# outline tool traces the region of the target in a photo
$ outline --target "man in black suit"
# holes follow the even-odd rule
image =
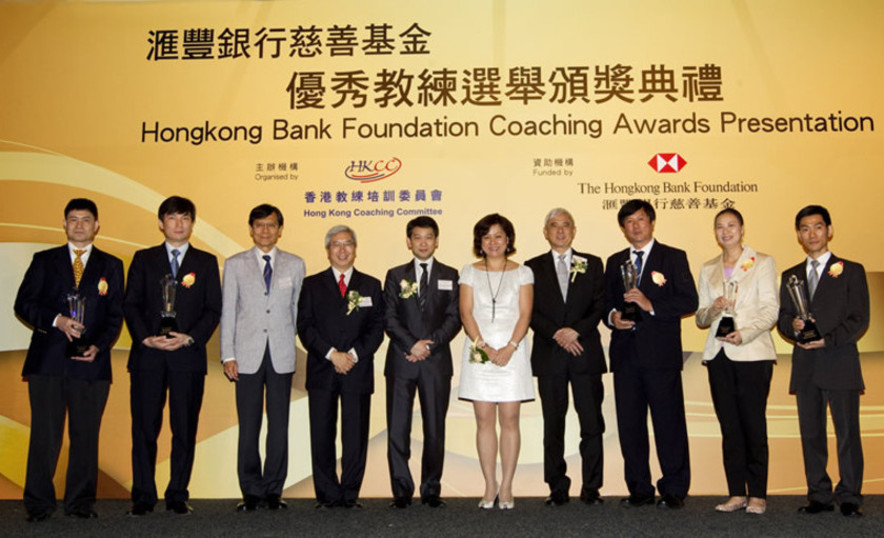
[[[390,338],[384,371],[387,383],[388,461],[394,498],[391,507],[405,508],[411,504],[415,487],[409,467],[413,406],[416,389],[419,395],[424,438],[420,492],[422,503],[435,508],[446,504],[440,498],[445,446],[445,420],[448,408],[453,368],[449,343],[461,328],[458,304],[458,271],[434,259],[434,254],[438,246],[438,225],[432,217],[422,216],[409,221],[406,227],[406,242],[415,259],[387,271],[384,288],[386,331]]]
[[[56,508],[56,496],[52,481],[62,443],[66,413],[68,418],[70,443],[64,500],[65,515],[81,518],[94,518],[98,469],[99,429],[111,382],[111,349],[122,327],[123,264],[119,259],[96,248],[92,243],[100,227],[95,202],[80,198],[70,200],[64,210],[65,219],[63,225],[68,241],[66,245],[35,253],[17,294],[14,309],[18,317],[34,330],[22,372],[27,381],[31,412],[31,424],[24,496],[28,522],[46,520]],[[68,298],[75,295],[85,299],[83,323],[72,319]],[[67,350],[72,342],[78,342],[79,346]]]
[[[297,325],[299,338],[308,352],[306,380],[309,410],[313,480],[319,509],[340,506],[347,508],[362,508],[358,497],[364,475],[368,444],[371,395],[374,389],[373,355],[383,340],[384,307],[380,281],[355,269],[353,265],[356,255],[356,234],[351,228],[342,225],[333,227],[326,233],[325,244],[331,267],[305,279],[299,300]],[[341,408],[342,473],[339,480],[336,470],[335,440],[339,400]]]
[[[653,236],[656,215],[653,206],[644,200],[630,200],[618,211],[618,222],[631,247],[609,256],[605,265],[607,323],[612,329],[610,349],[611,370],[614,374],[615,400],[621,449],[624,460],[625,478],[630,495],[620,501],[623,506],[634,507],[653,504],[655,492],[650,473],[647,416],[649,407],[655,434],[656,451],[663,476],[655,485],[662,498],[656,503],[660,509],[677,509],[683,507],[690,483],[689,453],[681,373],[684,360],[681,341],[681,318],[695,312],[698,306],[698,296],[685,252],[656,242]],[[626,291],[621,274],[621,267],[627,260],[633,263],[639,275],[637,286]],[[640,322],[622,318],[624,303],[633,303],[638,306]]]
[[[863,265],[836,257],[826,246],[834,233],[829,212],[822,206],[812,205],[804,208],[796,215],[795,223],[798,239],[807,254],[807,259],[782,273],[778,328],[784,337],[795,342],[792,357],[790,392],[796,394],[809,503],[798,511],[808,514],[833,511],[836,499],[844,516],[861,517],[863,469],[864,465],[859,422],[859,397],[864,388],[857,345],[857,341],[867,329],[870,317],[869,293]],[[790,296],[788,285],[793,278],[807,283],[806,290],[812,315],[819,337],[803,343],[797,336],[806,328]],[[833,492],[833,484],[826,471],[828,457],[826,407],[831,409],[837,444],[840,480]]]
[[[564,454],[565,420],[569,405],[568,388],[570,384],[580,425],[582,470],[581,500],[588,504],[601,504],[600,490],[603,480],[603,435],[605,427],[601,408],[604,395],[602,374],[607,371],[598,328],[605,307],[604,277],[601,259],[593,255],[574,251],[571,245],[577,230],[573,218],[566,209],[556,208],[547,213],[543,233],[552,250],[525,262],[534,272],[535,298],[531,322],[534,336],[531,358],[532,370],[537,379],[544,420],[544,478],[550,489],[547,505],[556,506],[568,503],[570,484]]]
[[[131,263],[124,300],[125,319],[132,338],[128,367],[131,382],[130,395],[132,420],[133,504],[128,514],[140,517],[152,511],[158,499],[155,478],[157,440],[162,424],[163,411],[168,391],[170,426],[173,440],[170,461],[170,480],[164,495],[167,510],[184,516],[190,513],[188,486],[193,465],[197,428],[207,367],[206,344],[217,326],[221,315],[221,294],[218,264],[215,256],[194,247],[189,242],[196,216],[194,204],[186,198],[171,196],[161,204],[158,211],[158,224],[165,237],[164,244],[136,252]],[[169,274],[176,284],[174,305],[176,329],[165,335],[160,335],[161,313],[164,309],[163,279]]]

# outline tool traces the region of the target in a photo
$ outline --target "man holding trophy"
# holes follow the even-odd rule
[[[132,338],[128,367],[131,377],[130,396],[132,420],[133,505],[128,514],[142,517],[152,510],[158,499],[155,478],[157,440],[162,424],[162,416],[168,390],[170,427],[172,432],[171,469],[170,481],[164,495],[167,510],[183,516],[193,511],[188,504],[188,485],[193,464],[197,427],[207,368],[206,344],[218,324],[221,313],[221,294],[218,264],[215,256],[197,249],[189,243],[195,219],[195,207],[189,199],[172,195],[161,204],[158,211],[158,225],[165,237],[164,244],[135,252],[129,271],[124,301],[125,318]]]
[[[68,241],[66,245],[36,253],[19,288],[14,307],[16,315],[34,330],[22,373],[27,382],[31,409],[31,425],[24,498],[28,521],[42,521],[48,518],[57,506],[53,482],[67,414],[70,443],[64,502],[65,515],[83,518],[97,517],[94,507],[97,485],[99,429],[111,382],[111,349],[119,334],[122,324],[123,265],[119,259],[96,248],[92,243],[100,227],[95,203],[87,199],[71,199],[65,208],[64,230]]]
[[[863,265],[836,257],[826,247],[834,232],[828,210],[821,206],[811,205],[802,209],[794,218],[798,239],[807,254],[807,259],[782,273],[778,327],[784,337],[795,342],[792,357],[790,392],[796,395],[806,478],[808,486],[808,504],[799,508],[799,512],[809,514],[832,511],[836,500],[844,517],[861,517],[863,464],[859,419],[859,396],[864,387],[856,342],[868,327],[870,315],[869,293]],[[837,441],[840,479],[833,492],[833,484],[827,473],[827,443],[826,408],[830,408]]]
[[[606,322],[612,330],[610,349],[610,368],[614,375],[615,400],[621,449],[624,460],[625,478],[630,495],[620,502],[626,508],[654,504],[655,488],[651,481],[647,419],[649,408],[652,416],[657,453],[663,475],[655,486],[661,497],[657,504],[659,509],[678,509],[682,507],[690,485],[690,466],[681,372],[684,360],[681,341],[681,318],[694,312],[698,305],[698,297],[685,252],[659,243],[654,239],[655,211],[650,202],[634,199],[624,204],[618,213],[618,221],[630,247],[609,257],[605,265],[606,308],[609,313]]]

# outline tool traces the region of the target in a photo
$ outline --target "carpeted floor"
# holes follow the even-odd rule
[[[864,505],[865,516],[858,519],[846,519],[838,511],[811,516],[795,513],[803,503],[803,497],[778,496],[769,498],[768,512],[761,516],[715,513],[713,509],[721,498],[703,497],[689,498],[683,510],[668,512],[650,506],[629,509],[619,506],[619,498],[609,498],[603,506],[587,506],[575,500],[561,507],[546,507],[540,498],[517,498],[514,511],[483,511],[476,508],[477,499],[453,498],[445,508],[433,509],[418,504],[402,510],[388,508],[389,499],[366,499],[364,510],[316,510],[311,499],[288,500],[289,509],[277,512],[260,511],[244,514],[234,512],[236,500],[193,500],[195,511],[191,516],[179,516],[164,512],[162,503],[156,512],[140,518],[127,517],[128,500],[102,500],[95,506],[100,518],[89,520],[69,519],[59,512],[44,522],[27,524],[22,503],[18,501],[0,501],[0,536],[114,536],[120,538],[145,536],[158,537],[233,536],[253,538],[265,536],[358,536],[411,537],[462,536],[476,538],[496,537],[639,536],[750,536],[755,538],[767,536],[826,537],[859,536],[884,537],[884,496],[867,497]]]

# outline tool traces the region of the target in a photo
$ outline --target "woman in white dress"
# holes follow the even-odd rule
[[[515,252],[515,234],[511,221],[498,214],[491,214],[480,220],[474,227],[474,253],[482,259],[463,268],[460,277],[460,313],[467,339],[464,346],[459,393],[459,399],[473,401],[477,424],[477,448],[486,489],[478,507],[485,509],[493,508],[497,498],[501,509],[512,509],[514,505],[512,485],[520,448],[519,414],[521,402],[534,400],[534,393],[527,342],[523,340],[528,330],[533,303],[533,274],[531,270],[508,259],[508,255]],[[497,483],[496,466],[498,450],[500,454],[502,472],[501,483]],[[496,436],[496,421],[500,423],[500,437]]]

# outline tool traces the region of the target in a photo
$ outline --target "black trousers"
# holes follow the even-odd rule
[[[60,376],[30,375],[28,379],[28,389],[31,411],[31,424],[24,495],[24,504],[28,514],[52,513],[56,507],[56,494],[52,480],[55,473],[63,437],[66,414],[68,418],[69,456],[64,497],[65,514],[91,510],[96,500],[99,438],[100,423],[108,396],[110,382],[106,380],[89,381]]]
[[[604,388],[601,374],[575,374],[570,372],[565,374],[538,376],[538,390],[541,401],[544,424],[543,444],[544,450],[544,478],[551,492],[568,496],[571,481],[567,474],[567,465],[564,457],[565,449],[565,433],[566,417],[569,406],[568,388],[569,382],[580,427],[580,439],[579,450],[582,462],[582,490],[591,495],[597,495],[603,483],[603,436],[605,426],[601,408],[604,397]]]
[[[130,401],[132,417],[132,444],[133,485],[131,493],[133,502],[154,506],[158,499],[155,477],[157,450],[157,441],[162,425],[163,412],[168,391],[170,428],[172,433],[172,445],[170,459],[170,480],[164,494],[166,504],[189,499],[188,487],[193,465],[199,414],[203,397],[205,377],[203,373],[171,371],[165,368],[155,370],[139,370],[130,373]]]
[[[275,373],[267,347],[261,365],[255,374],[240,374],[235,386],[236,402],[239,425],[238,456],[237,470],[242,494],[262,498],[268,495],[281,495],[287,474],[288,460],[288,431],[292,373],[283,374]],[[265,457],[263,472],[259,450],[259,438],[265,404],[265,388],[266,393],[267,433],[265,444]]]
[[[832,390],[820,389],[809,378],[804,385],[796,391],[801,438],[809,500],[830,504],[835,498],[840,503],[862,504],[861,492],[863,477],[864,463],[859,424],[859,390]],[[840,480],[833,492],[831,480],[826,470],[828,458],[826,412],[827,406],[831,411],[837,444]]]
[[[657,482],[657,491],[662,495],[669,495],[683,499],[687,494],[690,484],[689,452],[681,374],[680,369],[651,369],[628,366],[614,373],[615,399],[621,450],[624,460],[625,479],[630,494],[642,497],[654,496],[654,487],[651,482],[649,459],[649,437],[647,425],[648,410],[650,410],[655,437],[655,447],[663,476]]]
[[[415,391],[419,397],[424,440],[422,457],[420,494],[422,498],[437,497],[441,495],[441,477],[443,469],[445,449],[445,421],[450,400],[451,378],[430,373],[425,369],[420,369],[419,377],[413,379],[386,377],[387,393],[386,410],[388,433],[388,449],[387,454],[393,497],[411,499],[414,493],[415,487],[408,463],[411,455],[411,433]]]
[[[313,480],[317,501],[324,503],[340,503],[355,502],[358,498],[364,476],[369,434],[371,393],[345,392],[314,389],[308,391]],[[342,473],[339,480],[336,469],[336,461],[335,442],[339,401],[341,412]]]
[[[766,498],[769,453],[766,422],[766,408],[774,362],[770,360],[758,361],[730,361],[722,349],[712,361],[706,362],[712,398],[722,435],[723,460],[729,495]]]

